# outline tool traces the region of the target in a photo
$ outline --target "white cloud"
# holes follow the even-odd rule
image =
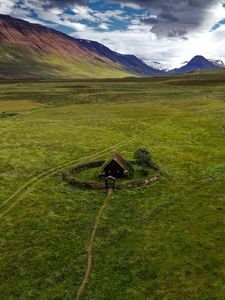
[[[11,0],[0,0],[0,13],[3,14],[10,14],[12,12],[15,1]]]
[[[45,10],[42,6],[40,2],[38,4],[32,0],[24,0],[24,2],[21,6],[21,8],[14,8],[11,14],[13,16],[25,19],[26,20],[33,23],[39,23],[39,24],[48,26],[50,22],[51,23],[55,24],[56,26],[53,27],[57,27],[57,25],[61,25],[68,27],[76,31],[77,31],[81,32],[86,30],[87,26],[82,23],[76,21],[79,20],[72,17],[74,16],[67,14],[63,13],[61,9],[57,8],[51,8],[47,10]],[[32,17],[31,13],[31,10],[35,11],[39,19]]]
[[[95,11],[94,11],[90,8],[86,6],[81,6],[75,5],[71,10],[76,14],[73,16],[70,15],[71,20],[78,20],[76,21],[84,20],[94,22],[98,21],[97,20],[96,16],[94,14]]]
[[[124,8],[124,7],[131,8],[135,10],[140,10],[141,8],[141,6],[135,3],[120,3],[121,7]]]
[[[104,23],[101,23],[99,26],[100,29],[104,30],[108,30],[109,28],[108,24]]]
[[[68,23],[69,27],[73,28],[78,31],[81,32],[83,32],[87,30],[88,28],[85,24],[79,23],[71,23],[73,24],[69,23],[69,25]],[[66,23],[64,23],[64,26],[66,26]]]

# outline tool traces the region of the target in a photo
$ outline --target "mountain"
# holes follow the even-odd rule
[[[220,67],[214,63],[208,60],[205,57],[198,55],[194,57],[188,62],[183,66],[179,68],[174,69],[168,72],[170,74],[183,74],[195,71],[213,70],[220,69]]]
[[[222,69],[224,69],[225,67],[225,65],[223,61],[222,60],[218,60],[210,59],[208,60],[216,66]]]
[[[190,72],[202,70],[213,70],[225,68],[223,62],[219,60],[209,60],[199,55],[186,62],[178,68],[168,71],[158,62],[153,61],[150,65],[145,64],[142,60],[133,55],[127,55],[118,53],[95,41],[73,38],[63,33],[38,24],[34,24],[23,20],[0,14],[0,78],[18,79],[29,78],[38,78],[42,79],[61,78],[120,78],[130,76],[159,76],[177,74],[184,74]]]
[[[118,63],[125,67],[125,69],[130,71],[131,72],[138,74],[149,76],[154,75],[152,76],[163,75],[164,72],[162,72],[158,69],[150,66],[146,64],[140,59],[133,55],[126,55],[120,54],[111,50],[105,46],[95,41],[84,40],[80,39],[81,40],[78,40],[81,44],[94,53],[96,53],[101,56],[104,56],[108,58],[112,61],[116,63]]]
[[[113,51],[101,44],[97,42],[73,38],[56,30],[37,24],[30,23],[20,19],[16,19],[6,15],[0,15],[0,78],[95,78],[106,78],[132,76],[154,76],[164,74],[159,70],[157,70],[147,65],[143,61],[132,55],[123,55]]]

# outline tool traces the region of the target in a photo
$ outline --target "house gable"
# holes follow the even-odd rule
[[[120,154],[116,153],[107,161],[106,161],[104,165],[103,164],[102,172],[105,177],[112,176],[117,177],[115,178],[120,178],[128,176],[131,174],[129,165],[128,163]]]

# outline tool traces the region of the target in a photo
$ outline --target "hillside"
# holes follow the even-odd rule
[[[78,39],[73,38],[57,31],[38,24],[32,24],[23,20],[17,19],[4,15],[0,15],[0,78],[72,78],[101,78],[120,77],[143,75],[159,75],[161,72],[150,67],[136,57],[131,55],[121,55],[96,42]]]

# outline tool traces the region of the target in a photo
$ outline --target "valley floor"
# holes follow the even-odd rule
[[[107,203],[98,225],[93,242],[93,262],[89,279],[79,299],[116,299],[120,300],[167,299],[212,299],[223,300],[225,293],[225,144],[225,78],[223,73],[203,75],[195,74],[182,77],[93,81],[36,82],[30,81],[13,82],[0,81],[0,279],[0,298],[4,300],[29,299],[49,300],[54,299],[74,299],[83,280],[87,265],[88,246],[96,219],[107,195],[103,192],[81,190],[67,184],[62,178],[62,172],[72,165],[92,159],[108,158],[115,150],[131,159],[136,148],[143,146],[149,147],[155,161],[168,174],[159,182],[142,188],[114,192]]]

